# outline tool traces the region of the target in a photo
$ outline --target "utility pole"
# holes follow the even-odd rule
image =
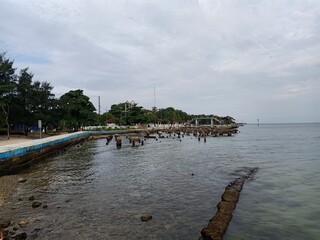
[[[101,106],[100,103],[100,96],[98,96],[98,114],[100,115]]]
[[[156,88],[154,86],[154,107],[156,107]]]
[[[154,103],[153,110],[155,113],[156,109],[156,89],[154,86]]]

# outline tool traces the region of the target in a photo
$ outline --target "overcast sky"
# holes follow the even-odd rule
[[[97,106],[98,96],[101,96],[101,112],[109,110],[111,104],[133,100],[145,108],[151,108],[154,104],[154,88],[157,108],[173,107],[194,114],[204,114],[231,115],[239,121],[254,122],[259,118],[261,122],[320,122],[320,0],[303,0],[299,1],[287,0],[236,0],[232,1],[206,0],[65,0],[0,0],[0,52],[7,52],[7,57],[14,60],[18,69],[29,67],[34,74],[34,80],[49,81],[54,87],[53,93],[58,97],[70,90],[83,89],[85,94],[90,97],[92,102]]]

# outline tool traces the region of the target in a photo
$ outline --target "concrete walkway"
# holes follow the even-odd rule
[[[19,142],[17,143],[5,145],[0,146],[0,161],[7,158],[15,156],[35,150],[39,149],[59,143],[78,137],[88,135],[93,133],[89,132],[78,132],[49,137],[41,139],[32,140]]]
[[[90,135],[97,135],[116,134],[120,134],[128,132],[129,131],[121,130],[113,130],[111,131],[85,131],[66,134],[49,137],[45,138],[19,142],[17,143],[4,145],[0,146],[0,162],[5,160],[6,159],[27,153],[57,144],[65,142],[71,140],[75,138],[82,137]]]
[[[29,141],[31,141],[35,139],[23,138],[10,137],[9,141],[7,138],[0,138],[0,147],[3,146],[15,144],[24,142]]]

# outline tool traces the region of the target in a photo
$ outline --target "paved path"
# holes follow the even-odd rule
[[[14,144],[15,144],[28,141],[32,141],[34,139],[22,138],[18,138],[12,137],[14,138],[10,138],[9,140],[6,138],[0,138],[0,147],[3,146]]]
[[[28,152],[58,143],[71,139],[76,137],[86,135],[91,133],[89,132],[76,132],[74,133],[66,134],[39,139],[26,141],[16,142],[12,144],[3,145],[1,146],[0,144],[0,162],[2,158],[3,159]]]

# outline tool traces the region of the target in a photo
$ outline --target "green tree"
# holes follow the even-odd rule
[[[156,113],[157,112],[145,110],[145,114],[144,112],[145,118],[145,123],[157,123],[158,121]]]
[[[19,76],[18,75],[17,92],[17,97],[20,105],[26,109],[30,111],[31,111],[31,105],[33,94],[33,88],[32,84],[33,74],[27,71],[30,69],[26,68],[21,70]]]
[[[116,124],[121,125],[125,125],[126,123],[125,114],[125,103],[118,103],[120,104],[115,104],[111,105],[111,107],[109,113],[113,115],[115,117],[116,123]]]
[[[72,90],[60,97],[60,109],[62,114],[61,119],[65,121],[65,122],[68,127],[79,128],[85,125],[89,125],[95,122],[95,109],[94,105],[90,102],[89,97],[83,94],[83,90],[77,89],[79,90]]]
[[[101,126],[105,126],[109,123],[113,123],[115,122],[115,118],[111,113],[107,112],[104,113],[99,115],[100,114],[96,114],[96,123]]]
[[[145,113],[143,109],[143,107],[139,106],[135,105],[128,109],[128,113],[126,115],[126,124],[128,125],[132,125],[141,123],[145,123],[146,122],[146,118]]]
[[[33,120],[32,109],[32,100],[34,96],[33,94],[32,87],[32,82],[33,74],[28,72],[28,68],[26,68],[21,70],[19,76],[17,77],[16,94],[15,98],[12,100],[10,110],[11,108],[11,111],[10,122],[15,123],[22,123],[26,125],[28,125],[32,124]]]
[[[114,115],[109,112],[107,112],[103,114],[106,120],[107,125],[108,124],[111,123],[115,123],[116,121],[116,119]]]
[[[51,92],[53,88],[53,87],[50,83],[45,81],[43,82],[35,81],[32,85],[31,111],[33,115],[34,121],[38,120],[42,120],[45,131],[47,131],[47,126],[52,123],[55,122],[54,111],[56,109],[56,105],[57,101],[54,98],[55,95]]]
[[[175,122],[181,123],[186,122],[189,118],[190,120],[190,115],[189,115],[181,110],[177,110],[172,107],[170,107],[163,109],[159,109],[156,113],[159,122],[168,124],[169,123],[177,123]]]
[[[16,81],[15,70],[13,67],[13,61],[10,60],[5,57],[5,53],[1,53],[0,56],[0,106],[2,111],[3,117],[1,118],[5,119],[5,121],[7,129],[7,135],[9,140],[10,136],[10,127],[9,122],[10,110],[10,106],[11,100],[14,96],[16,88]]]
[[[139,106],[135,103],[130,103],[126,102],[126,103],[113,104],[109,112],[111,114],[116,118],[116,123],[120,125],[132,125],[142,123],[146,123],[147,119],[147,117],[143,108],[144,107]]]

